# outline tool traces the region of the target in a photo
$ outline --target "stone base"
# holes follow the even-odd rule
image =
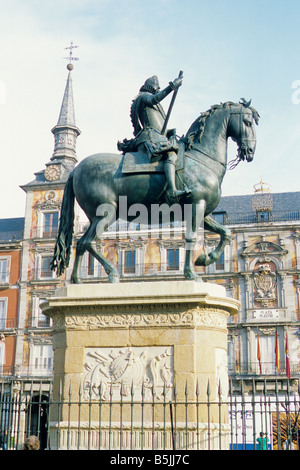
[[[70,384],[72,389],[72,400],[78,400],[84,404],[93,403],[93,406],[80,406],[81,419],[86,422],[97,421],[100,409],[94,403],[102,403],[102,422],[120,422],[120,418],[112,415],[109,403],[122,403],[122,422],[141,423],[140,418],[132,417],[130,403],[143,401],[149,404],[153,402],[168,403],[176,398],[177,402],[195,399],[196,393],[198,402],[207,402],[207,386],[210,385],[210,401],[219,401],[218,388],[221,383],[222,397],[226,401],[228,387],[227,364],[227,317],[238,312],[239,302],[226,297],[224,286],[192,281],[165,281],[86,285],[71,285],[58,289],[55,295],[43,307],[43,313],[53,318],[54,376],[54,398],[60,398],[67,402],[70,398]],[[207,422],[207,406],[190,407],[186,416],[186,406],[177,407],[177,422],[188,422],[192,427]],[[70,408],[66,405],[61,408],[60,420],[74,422],[78,419],[78,406]],[[218,405],[210,409],[210,426],[219,425]],[[156,408],[154,422],[162,424],[165,407]],[[153,422],[150,405],[149,410],[143,409],[145,422]],[[227,416],[222,418],[222,425],[227,425]],[[156,437],[158,443],[162,437]]]
[[[177,424],[175,437],[171,429],[169,424],[164,427],[164,423],[156,423],[154,428],[150,423],[143,426],[143,433],[141,433],[141,426],[132,426],[132,423],[123,423],[121,434],[119,423],[102,423],[101,429],[98,423],[81,423],[79,432],[78,427],[78,423],[60,422],[59,431],[56,423],[50,423],[50,440],[52,449],[69,450],[167,450],[175,450],[179,451],[190,450],[229,450],[230,426],[225,424],[220,427],[216,423],[209,428],[207,423],[192,424],[180,423]]]

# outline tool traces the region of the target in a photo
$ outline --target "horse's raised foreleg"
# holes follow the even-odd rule
[[[198,230],[203,220],[205,208],[205,201],[200,201],[200,202],[185,206],[186,211],[185,215],[186,225],[186,248],[185,259],[184,274],[185,278],[189,280],[193,280],[202,281],[198,274],[195,271],[193,261],[193,256],[196,243],[197,239]]]
[[[210,216],[206,216],[204,219],[204,229],[209,231],[220,235],[220,241],[216,248],[208,254],[203,254],[198,257],[195,263],[198,266],[207,266],[215,262],[220,259],[221,255],[224,250],[225,246],[230,242],[231,238],[231,232],[229,228],[223,226],[218,223]]]
[[[102,227],[101,223],[103,219],[100,217],[96,217],[92,222],[86,233],[84,234],[82,238],[78,240],[76,248],[76,254],[71,280],[72,283],[79,283],[79,274],[83,255],[87,250],[93,256],[101,263],[105,270],[108,275],[109,282],[119,282],[119,274],[114,264],[109,261],[100,253],[95,249],[94,242],[97,237],[99,237],[106,227]],[[105,220],[107,226],[107,216]]]

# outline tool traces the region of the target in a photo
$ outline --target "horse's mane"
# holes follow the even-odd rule
[[[196,138],[198,138],[200,142],[204,132],[207,119],[217,111],[221,109],[229,109],[233,107],[242,105],[246,108],[250,109],[252,111],[253,117],[258,126],[259,116],[258,112],[254,108],[250,106],[251,100],[248,103],[243,97],[240,103],[235,103],[231,101],[228,101],[224,103],[213,105],[206,111],[201,114],[192,124],[187,132],[185,136],[185,140],[187,141],[189,145],[192,145]]]

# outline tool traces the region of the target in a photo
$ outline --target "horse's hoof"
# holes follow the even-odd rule
[[[199,282],[203,282],[200,276],[195,272],[189,271],[190,272],[185,272],[184,275],[185,275],[185,279],[190,280],[196,281]]]
[[[108,281],[111,283],[118,283],[120,280],[119,276],[117,275],[112,274],[108,276]]]

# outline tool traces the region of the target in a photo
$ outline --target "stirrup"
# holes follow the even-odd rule
[[[174,191],[169,191],[170,196],[173,198],[179,197],[187,193],[188,192],[192,192],[189,190],[176,190]]]

